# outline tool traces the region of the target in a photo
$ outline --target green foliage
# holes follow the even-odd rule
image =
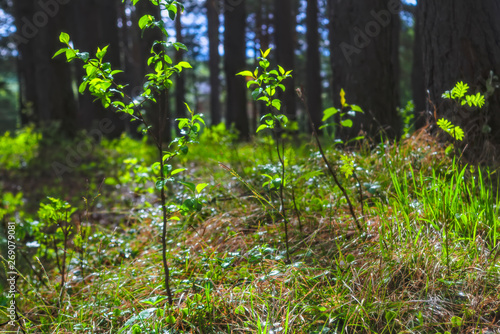
[[[346,94],[342,88],[340,92],[341,104],[341,108],[339,109],[331,107],[323,111],[323,115],[322,122],[324,123],[319,129],[330,128],[333,130],[332,135],[341,128],[351,128],[353,125],[353,121],[346,116],[355,117],[357,113],[364,113],[362,109],[358,106],[353,104],[347,104],[345,96]],[[363,139],[363,136],[359,136],[352,139],[348,142],[357,141]],[[337,139],[335,143],[337,144],[341,144],[345,143],[340,139]],[[335,115],[338,115],[338,124],[334,117]]]
[[[341,173],[345,176],[346,179],[352,176],[354,172],[354,162],[352,158],[352,157],[346,155],[342,155],[341,158],[342,163],[340,169]]]
[[[256,68],[254,72],[248,71],[243,71],[237,74],[238,75],[252,78],[253,79],[247,82],[247,87],[258,86],[250,93],[255,101],[264,101],[266,105],[272,112],[261,117],[260,121],[263,122],[256,130],[257,133],[264,129],[274,129],[279,126],[286,129],[289,120],[287,116],[278,113],[281,109],[282,103],[280,99],[276,97],[278,90],[285,91],[286,89],[282,82],[284,80],[291,77],[291,71],[285,71],[282,67],[278,65],[278,69],[269,70],[270,63],[267,58],[271,50],[271,49],[264,51],[260,50],[261,54],[261,58],[258,58],[260,68]]]
[[[484,95],[478,92],[474,95],[466,95],[469,89],[469,85],[460,81],[455,86],[451,91],[446,91],[442,96],[443,98],[455,100],[460,103],[463,107],[466,103],[470,107],[475,107],[482,108],[485,103],[485,99]]]
[[[32,126],[30,126],[17,131],[13,137],[8,131],[2,136],[0,136],[0,169],[7,170],[13,170],[22,168],[27,166],[30,161],[37,156],[40,141],[42,137],[40,133],[36,132]]]
[[[173,47],[177,50],[182,49],[187,50],[184,44],[168,42],[169,36],[163,20],[156,21],[152,15],[145,15],[139,19],[139,26],[141,30],[158,28],[167,39],[162,41],[155,41],[151,47],[151,56],[146,63],[155,71],[146,75],[146,81],[143,85],[143,92],[137,97],[129,97],[124,90],[126,85],[118,84],[113,77],[123,71],[113,70],[110,64],[103,61],[109,47],[98,48],[94,58],[90,58],[89,54],[73,48],[70,42],[70,36],[62,31],[60,35],[60,41],[66,46],[55,53],[54,57],[64,53],[68,62],[78,59],[84,63],[83,67],[86,73],[78,92],[83,93],[87,90],[100,101],[105,108],[112,107],[118,112],[130,115],[132,121],[140,121],[144,127],[143,132],[151,137],[155,143],[159,154],[159,160],[150,167],[158,176],[154,182],[155,188],[159,191],[163,216],[162,247],[162,252],[165,275],[165,282],[169,303],[174,303],[169,283],[169,270],[166,260],[166,232],[168,219],[179,219],[172,214],[180,211],[183,215],[201,210],[202,203],[198,196],[203,187],[186,181],[181,182],[186,188],[195,193],[181,204],[167,202],[165,194],[167,184],[174,181],[174,175],[184,170],[179,168],[175,169],[169,163],[176,157],[188,154],[190,144],[196,143],[202,127],[205,123],[202,115],[197,115],[186,105],[190,117],[177,119],[181,136],[174,138],[168,146],[169,150],[165,151],[163,143],[163,132],[161,128],[155,133],[143,113],[142,106],[147,101],[156,104],[158,99],[165,95],[172,86],[171,76],[191,67],[189,63],[182,61],[175,65],[167,52],[169,48]],[[170,0],[161,1],[150,0],[152,4],[160,7],[167,12],[172,21],[177,13],[178,7],[183,8],[179,2]],[[160,118],[165,119],[165,108],[158,104]]]
[[[40,257],[46,257],[49,259],[55,259],[61,257],[67,248],[70,235],[73,231],[73,226],[71,218],[72,214],[76,212],[76,208],[74,208],[68,203],[56,198],[48,197],[49,203],[41,203],[38,212],[40,221],[32,223],[33,229],[33,236],[35,240],[39,245],[36,255]]]
[[[451,122],[445,119],[440,119],[437,121],[437,125],[444,131],[451,135],[455,140],[462,141],[464,137],[464,131],[458,126],[453,125]]]
[[[403,108],[399,108],[399,113],[403,122],[403,138],[408,136],[414,129],[413,128],[414,112],[415,106],[412,100],[408,101],[405,107]]]
[[[469,89],[469,85],[460,81],[455,86],[451,91],[446,91],[442,96],[443,98],[448,99],[454,100],[458,105],[463,106],[466,104],[470,107],[482,108],[485,104],[485,99],[484,95],[478,92],[478,93],[471,95],[466,95]],[[456,126],[449,121],[445,119],[439,119],[436,124],[444,131],[451,135],[454,139],[458,141],[462,141],[465,135],[463,130],[460,126]]]

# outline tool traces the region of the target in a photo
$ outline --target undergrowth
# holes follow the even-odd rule
[[[460,165],[445,153],[444,148],[423,132],[397,144],[383,143],[351,152],[354,169],[362,186],[364,212],[356,211],[364,223],[364,233],[357,230],[342,193],[335,187],[313,142],[291,149],[285,154],[287,170],[294,183],[294,201],[288,201],[290,264],[285,261],[287,256],[281,214],[261,204],[249,190],[249,186],[279,207],[280,197],[276,190],[266,185],[264,176],[279,172],[280,163],[275,151],[256,144],[214,143],[212,137],[228,131],[220,127],[203,133],[200,144],[192,148],[190,159],[180,158],[180,165],[189,164],[193,179],[207,182],[211,192],[200,199],[205,203],[202,209],[169,221],[167,240],[174,303],[170,306],[164,290],[161,243],[161,208],[154,194],[155,183],[129,176],[151,165],[142,149],[136,155],[124,145],[148,145],[130,140],[105,144],[103,149],[114,154],[95,157],[100,173],[113,175],[99,187],[80,191],[85,200],[71,198],[71,206],[78,209],[69,222],[77,231],[85,231],[83,241],[77,238],[67,244],[66,294],[61,295],[61,270],[43,254],[34,255],[33,229],[38,223],[37,213],[23,212],[23,194],[3,193],[0,203],[3,211],[2,224],[13,220],[19,223],[19,238],[27,242],[18,250],[34,260],[19,271],[17,304],[20,322],[25,333],[443,333],[496,333],[500,328],[500,283],[498,197],[488,171]],[[359,202],[359,189],[356,180],[344,179],[344,186],[351,197]],[[116,173],[103,167],[113,159],[129,166]],[[182,203],[187,195],[174,189],[168,193],[170,201]],[[341,161],[342,151],[331,149],[325,152],[331,161]],[[3,293],[0,323],[8,321],[6,310],[8,300]],[[286,188],[287,197],[291,198],[291,189]],[[230,174],[220,163],[234,171]],[[210,143],[214,149],[202,149]]]

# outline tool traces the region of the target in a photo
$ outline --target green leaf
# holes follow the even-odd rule
[[[179,181],[179,183],[185,186],[189,189],[194,193],[196,191],[196,187],[195,184],[194,184],[190,182],[185,182]]]
[[[154,17],[150,15],[145,15],[141,17],[138,24],[139,24],[140,29],[142,30],[149,24],[154,21]]]
[[[188,169],[185,168],[181,168],[173,170],[170,174],[172,176],[176,174],[180,173]]]
[[[462,98],[467,92],[469,88],[468,84],[465,84],[461,81],[456,84],[452,91],[452,97],[455,98]]]
[[[268,49],[264,52],[262,52],[262,49],[261,51],[263,59],[264,58],[266,58],[269,54],[271,50],[271,48]]]
[[[268,128],[268,125],[266,124],[262,124],[257,128],[256,133],[260,132],[260,131]]]
[[[278,68],[279,70],[281,75],[284,75],[285,74],[285,70],[279,65],[278,64]]]
[[[196,191],[197,193],[201,193],[202,190],[206,188],[209,184],[207,183],[200,183],[202,184],[198,184],[196,187]]]
[[[342,121],[341,122],[341,126],[351,128],[353,125],[353,121],[349,119],[347,119]]]
[[[362,108],[356,105],[350,105],[350,107],[353,111],[357,112],[364,113],[362,109],[360,109]]]
[[[443,118],[437,121],[437,125],[444,131],[448,133],[450,135],[455,139],[461,141],[463,140],[464,136],[464,132],[459,126],[455,126],[449,121]]]
[[[52,59],[53,59],[59,55],[66,52],[69,49],[67,48],[63,48],[59,50],[53,55]]]
[[[281,108],[281,101],[277,99],[276,99],[272,101],[272,106],[278,110],[279,112]]]
[[[165,185],[166,184],[166,180],[158,180],[155,185],[156,189],[160,191]]]
[[[183,61],[182,61],[178,63],[178,67],[179,66],[182,68],[192,68],[191,64],[187,62]]]
[[[322,121],[324,122],[325,121],[332,116],[338,113],[338,110],[334,107],[333,107],[326,109],[323,113],[324,117],[323,115]]]
[[[65,33],[66,32],[61,32],[60,36],[59,37],[60,42],[62,42],[64,44],[68,45],[70,41],[70,37],[69,34]]]
[[[250,71],[243,71],[236,74],[238,76],[245,76],[255,78],[253,73]]]
[[[453,327],[458,327],[462,326],[462,318],[461,318],[457,316],[453,316],[451,319],[451,323]]]

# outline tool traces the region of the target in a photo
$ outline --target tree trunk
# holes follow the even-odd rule
[[[306,86],[307,106],[311,115],[316,130],[317,132],[321,125],[322,113],[322,104],[321,95],[322,87],[320,70],[321,66],[319,46],[318,6],[317,0],[311,0],[307,2],[306,27],[307,56],[306,71]]]
[[[217,0],[207,0],[206,2],[208,27],[209,49],[210,88],[210,104],[211,124],[214,125],[221,123],[221,106],[219,94],[220,94],[220,62],[219,45],[220,41],[219,36],[219,26],[220,26],[218,10],[219,8],[219,4]]]
[[[170,93],[162,95],[161,100],[164,116],[165,117],[160,117],[158,109],[156,105],[146,105],[145,108],[150,123],[153,127],[153,131],[157,136],[159,133],[160,126],[164,129],[163,134],[163,138],[166,143],[170,142],[172,138],[171,130],[172,122],[171,118]],[[147,60],[152,56],[151,51],[151,47],[155,41],[163,41],[165,38],[159,29],[146,29],[142,35],[139,46],[142,62],[141,60],[142,76],[153,71],[147,64]],[[145,15],[151,15],[155,17],[155,21],[161,19],[161,12],[159,6],[155,6],[149,1],[142,0],[136,4],[134,19],[137,21],[133,23],[133,28],[138,26],[138,20]]]
[[[98,47],[102,48],[109,44],[108,51],[103,61],[111,63],[112,69],[122,69],[120,55],[119,30],[117,25],[118,15],[118,0],[87,0],[85,1],[75,2],[75,17],[76,24],[73,35],[75,47],[83,51],[89,51],[93,57]],[[111,120],[113,125],[110,130],[104,134],[111,138],[117,138],[125,129],[124,121],[111,108],[105,109],[98,101],[94,102],[95,98],[87,92],[79,97],[78,125],[83,129],[90,129],[96,126],[96,123],[105,119]],[[77,72],[79,77],[83,77],[85,74],[81,66],[77,65]],[[116,78],[118,82],[122,80],[119,74]]]
[[[293,1],[287,0],[275,0],[275,27],[276,55],[277,63],[282,66],[285,70],[295,70],[295,45],[296,47],[295,31],[296,21]],[[291,120],[296,120],[296,102],[295,83],[293,77],[284,82],[286,89],[285,93],[281,95],[283,104],[282,113],[286,114]]]
[[[241,76],[236,77],[237,73],[246,69],[246,37],[245,33],[246,19],[246,15],[245,2],[243,2],[231,10],[226,10],[224,14],[225,19],[224,46],[225,53],[224,58],[224,66],[226,78],[227,90],[227,115],[226,120],[228,127],[234,125],[239,134],[239,139],[244,140],[249,139],[249,122],[246,108],[247,104],[246,88],[245,79]]]
[[[420,13],[423,47],[423,60],[425,71],[425,84],[430,94],[430,98],[437,107],[438,114],[454,120],[467,131],[468,151],[476,151],[470,153],[485,155],[485,158],[491,159],[495,152],[486,148],[500,144],[500,90],[496,90],[488,95],[487,104],[479,111],[474,113],[466,112],[458,114],[451,108],[449,103],[443,103],[441,96],[444,91],[449,90],[460,80],[470,85],[469,94],[478,91],[485,92],[488,86],[487,81],[492,70],[495,75],[500,75],[500,3],[495,0],[472,1],[462,0],[420,0]]]
[[[423,128],[427,122],[426,94],[424,66],[423,62],[422,41],[422,32],[421,19],[419,14],[421,7],[419,4],[414,15],[415,23],[414,33],[415,31],[414,48],[413,52],[414,56],[411,81],[412,85],[413,99],[415,107],[415,129]]]
[[[181,118],[185,117],[185,108],[186,110],[185,101],[185,73],[181,73],[176,76],[175,97],[175,118]],[[181,8],[182,7],[178,6],[178,10],[175,22],[176,37],[176,41],[183,44],[182,26],[181,15]],[[175,52],[175,62],[176,64],[183,61],[183,56],[184,50],[180,49]],[[180,134],[180,130],[176,125],[175,128],[178,136]]]
[[[17,32],[13,40],[18,46],[21,81],[21,108],[31,109],[32,114],[26,115],[25,120],[32,122],[43,128],[44,126],[54,122],[58,125],[55,131],[71,138],[76,132],[76,102],[72,87],[73,79],[70,67],[62,56],[52,60],[53,54],[62,47],[58,37],[61,31],[68,31],[69,24],[69,4],[42,8],[39,3],[32,0],[19,0],[14,2],[14,10],[16,22]]]
[[[330,0],[330,40],[332,73],[332,84],[335,107],[340,107],[340,99],[339,94],[342,88],[346,91],[347,103],[359,105],[365,113],[354,118],[354,127],[341,129],[340,136],[344,139],[357,137],[361,129],[373,138],[378,139],[382,135],[392,138],[399,137],[401,130],[401,124],[397,109],[399,102],[399,63],[398,56],[400,19],[399,18],[400,4],[398,0],[360,0],[356,1],[344,0]]]

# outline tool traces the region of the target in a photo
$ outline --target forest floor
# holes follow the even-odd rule
[[[59,179],[54,178],[54,162],[64,163],[78,141],[62,144],[56,149],[40,149],[37,143],[17,143],[26,148],[19,152],[12,143],[10,156],[5,152],[0,180],[0,220],[6,233],[7,222],[16,221],[18,271],[16,304],[18,309],[15,326],[2,325],[0,332],[10,333],[429,333],[500,333],[500,207],[496,187],[489,186],[493,173],[462,165],[444,152],[446,147],[423,133],[394,144],[386,143],[361,146],[350,152],[335,150],[328,144],[327,154],[351,200],[361,228],[357,227],[344,196],[331,178],[313,141],[286,151],[285,220],[280,212],[279,176],[280,168],[272,140],[260,138],[249,144],[234,144],[222,130],[206,131],[197,145],[173,163],[173,169],[184,168],[167,189],[169,203],[181,204],[190,199],[200,200],[196,211],[170,214],[167,232],[167,256],[174,304],[168,304],[162,260],[162,212],[150,166],[155,160],[154,150],[145,142],[124,137],[96,145]],[[5,285],[0,300],[0,323],[9,322],[7,289]],[[353,158],[355,174],[345,177],[339,168],[344,154]],[[48,196],[69,202],[64,210],[73,214],[64,222]],[[7,262],[2,261],[1,282],[9,276]],[[20,163],[7,166],[4,161],[17,157]],[[65,226],[71,229],[64,242]],[[54,215],[60,220],[48,226]]]

